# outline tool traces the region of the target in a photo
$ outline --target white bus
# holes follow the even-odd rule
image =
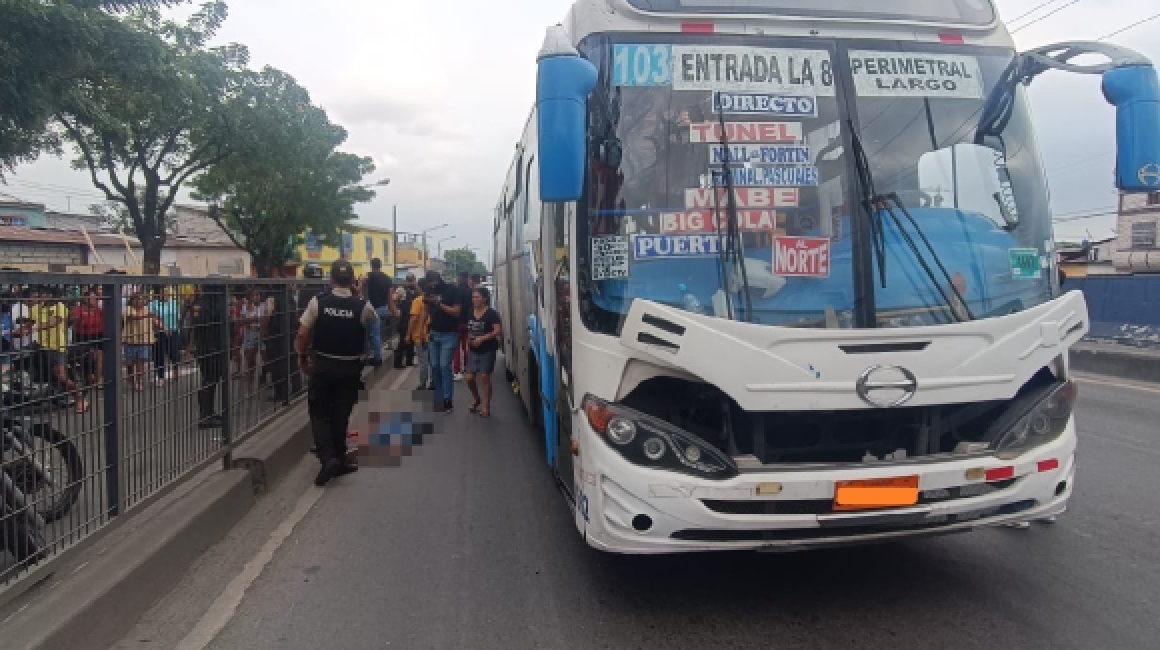
[[[1047,69],[1102,74],[1104,95],[1117,109],[1116,132],[1118,188],[1129,192],[1160,187],[1160,94],[1152,65],[1134,52],[1099,43],[1073,43],[1019,53],[990,0],[577,0],[563,23],[550,29],[538,62],[537,97],[495,210],[496,303],[506,321],[504,348],[509,377],[543,436],[544,457],[575,512],[575,524],[589,545],[613,552],[648,553],[720,549],[790,549],[873,541],[1045,518],[1063,512],[1075,482],[1074,384],[1069,377],[1067,351],[1089,328],[1083,294],[1060,292],[1047,190],[1024,86]],[[1101,55],[1098,66],[1074,63],[1083,53]]]

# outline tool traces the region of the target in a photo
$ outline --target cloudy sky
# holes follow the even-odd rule
[[[413,231],[447,222],[442,236],[455,236],[444,247],[473,246],[485,251],[489,248],[491,210],[534,95],[535,58],[545,27],[562,19],[572,0],[443,0],[423,2],[385,0],[230,0],[231,15],[218,40],[248,44],[255,68],[267,63],[291,73],[350,135],[346,150],[375,158],[379,172],[367,181],[390,177],[391,185],[358,211],[365,222],[390,226],[392,205],[398,207],[400,231]],[[1086,210],[1114,209],[1116,198],[1112,184],[1114,112],[1101,98],[1098,77],[1053,72],[1037,79],[1031,90],[1041,147],[1052,189],[1052,204],[1060,217]],[[1057,41],[1098,38],[1160,11],[1157,0],[1058,0],[1014,24],[1017,45],[1022,49]],[[69,169],[67,161],[49,158],[19,169],[0,190],[7,195],[47,203],[52,209],[82,212],[99,198],[85,176]],[[1138,50],[1160,63],[1160,22],[1159,18],[1109,39]],[[1072,239],[1110,234],[1115,226],[1114,215],[1059,224],[1058,237]],[[1047,0],[997,0],[1004,19],[1012,20]],[[1064,9],[1038,22],[1028,23],[1060,6]]]

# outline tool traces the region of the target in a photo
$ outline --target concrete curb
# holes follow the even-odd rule
[[[265,426],[269,432],[286,432],[285,435],[258,435],[239,443],[233,454],[233,468],[248,470],[251,476],[253,489],[256,494],[264,493],[270,484],[286,474],[307,454],[311,443],[311,435],[306,400],[302,399]]]
[[[1092,344],[1081,344],[1073,347],[1070,352],[1071,369],[1084,373],[1110,376],[1130,380],[1160,383],[1160,352],[1151,350],[1135,349],[1124,346]]]
[[[175,587],[190,564],[204,551],[225,536],[253,505],[255,498],[250,477],[246,471],[212,468],[207,476],[193,478],[201,483],[193,490],[158,502],[144,512],[132,515],[145,521],[127,523],[92,550],[96,557],[54,583],[40,587],[48,592],[36,594],[37,600],[18,613],[0,632],[6,648],[40,648],[51,649],[104,648],[118,641],[156,600]]]

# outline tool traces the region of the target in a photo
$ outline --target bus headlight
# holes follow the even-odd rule
[[[618,417],[614,417],[609,420],[606,433],[610,440],[619,445],[626,445],[632,442],[636,435],[637,431],[635,423],[627,419]]]
[[[728,456],[704,440],[664,421],[588,395],[583,399],[582,406],[590,426],[613,449],[634,464],[680,472],[704,478],[717,479],[731,478],[738,474],[737,468]]]
[[[998,438],[994,448],[1001,455],[1013,457],[1023,452],[1050,441],[1062,434],[1070,419],[1077,394],[1077,387],[1074,382],[1068,381],[1055,386]]]

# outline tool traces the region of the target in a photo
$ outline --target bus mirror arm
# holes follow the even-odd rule
[[[1072,41],[1038,47],[1016,56],[986,101],[976,134],[976,144],[981,144],[984,138],[1002,133],[1012,115],[1016,86],[1029,83],[1038,75],[1053,69],[1082,74],[1099,74],[1103,76],[1103,92],[1105,99],[1117,109],[1117,146],[1116,185],[1118,189],[1130,192],[1143,192],[1160,190],[1160,85],[1155,68],[1147,57],[1131,49],[1107,43],[1090,41]],[[1082,64],[1072,63],[1073,59],[1086,54],[1102,55],[1106,60],[1098,63]]]

